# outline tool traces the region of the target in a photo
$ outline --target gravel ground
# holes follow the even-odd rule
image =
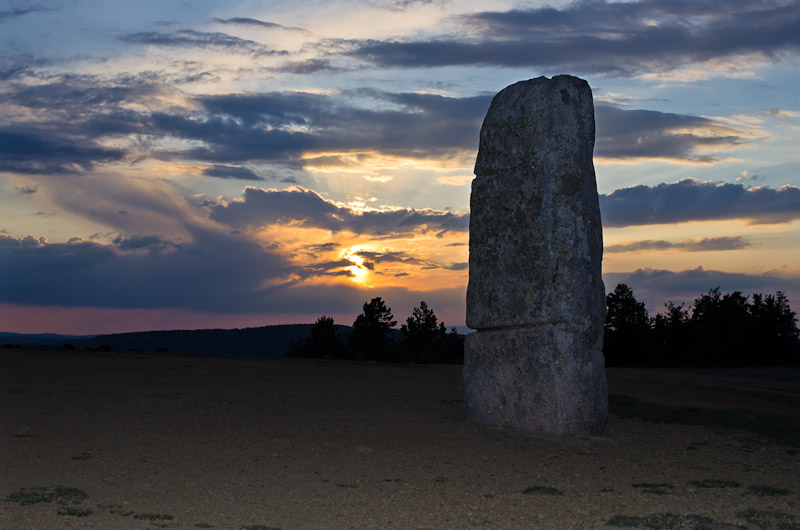
[[[367,529],[455,529],[481,527],[508,529],[679,528],[800,528],[800,448],[781,445],[750,432],[672,424],[657,424],[611,415],[604,437],[553,438],[524,435],[467,423],[462,416],[461,367],[291,360],[194,357],[134,353],[106,354],[0,350],[0,528],[6,530],[96,528],[107,529]],[[612,370],[608,371],[610,391],[660,403],[673,402],[702,407],[729,407],[800,415],[798,372]]]

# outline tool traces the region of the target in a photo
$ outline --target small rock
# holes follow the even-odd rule
[[[364,445],[358,445],[356,448],[356,452],[360,454],[364,454],[367,455],[372,454],[376,451],[374,449],[368,446]]]
[[[23,437],[27,437],[34,436],[38,435],[38,432],[28,426],[23,426],[13,433],[14,436]]]

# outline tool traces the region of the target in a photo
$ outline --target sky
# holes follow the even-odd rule
[[[3,0],[0,4],[0,332],[88,334],[161,329],[226,328],[313,322],[323,314],[350,325],[367,300],[380,295],[401,323],[423,299],[448,326],[464,326],[468,262],[469,197],[480,127],[494,93],[519,80],[569,73],[586,79],[593,89],[596,123],[595,167],[604,229],[603,273],[607,292],[626,282],[654,314],[668,301],[691,303],[712,288],[747,294],[785,292],[795,311],[800,305],[800,2],[781,0],[676,0],[537,2],[469,0],[219,1]]]

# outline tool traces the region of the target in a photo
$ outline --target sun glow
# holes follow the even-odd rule
[[[353,275],[350,280],[365,286],[367,285],[366,281],[368,274],[368,269],[365,264],[366,260],[355,253],[361,249],[355,248],[350,248],[345,253],[344,258],[353,263],[353,265],[345,267],[344,269],[350,271]]]

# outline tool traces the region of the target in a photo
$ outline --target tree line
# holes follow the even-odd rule
[[[776,294],[744,296],[740,291],[724,294],[715,288],[697,298],[691,308],[671,302],[665,303],[665,311],[651,317],[628,285],[620,284],[606,298],[607,307],[604,330],[604,352],[607,366],[771,366],[800,364],[800,331],[797,326],[796,313],[791,310],[786,295],[779,290]],[[314,324],[307,338],[292,341],[286,353],[291,357],[344,359],[412,363],[462,363],[464,355],[464,337],[459,335],[454,327],[449,330],[424,301],[419,304],[398,331],[393,329],[397,322],[385,302],[379,296],[364,303],[350,330],[335,325],[332,317],[322,316]]]
[[[422,300],[396,334],[392,328],[398,323],[381,297],[376,297],[363,304],[363,311],[356,317],[349,334],[340,332],[335,325],[333,318],[324,315],[317,320],[311,330],[309,337],[292,342],[287,351],[288,357],[344,359],[410,363],[463,363],[463,336],[458,335],[455,326],[448,331],[444,322],[440,322],[432,309]]]
[[[800,346],[796,315],[791,309],[784,293],[780,291],[773,295],[754,294],[748,297],[739,292],[722,294],[718,287],[695,299],[691,311],[682,304],[666,303],[664,312],[650,318],[643,302],[636,300],[632,290],[626,284],[619,284],[607,297],[607,309],[604,334],[604,351],[607,366],[771,366],[800,364]]]

